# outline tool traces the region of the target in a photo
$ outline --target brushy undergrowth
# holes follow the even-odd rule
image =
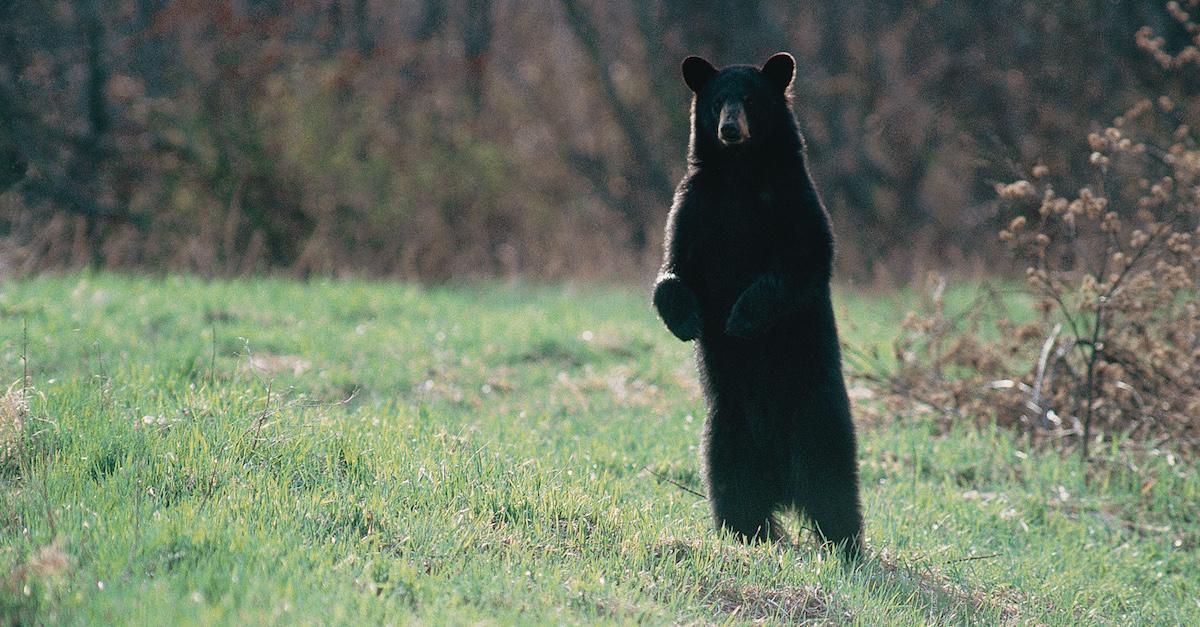
[[[494,623],[505,624],[689,624],[803,621],[838,624],[978,624],[1197,623],[1200,619],[1199,477],[1193,462],[1164,450],[1105,449],[1091,464],[1028,444],[1007,431],[958,422],[946,429],[926,416],[890,412],[869,388],[855,387],[869,557],[855,570],[818,551],[804,533],[788,548],[746,547],[712,532],[700,490],[698,449],[703,409],[689,349],[660,328],[644,293],[608,288],[483,287],[426,289],[396,284],[258,281],[206,283],[198,280],[68,276],[0,285],[0,373],[13,382],[22,378],[23,326],[28,332],[29,404],[15,462],[0,468],[0,624]],[[889,345],[910,296],[871,297],[840,291],[836,304],[847,341],[865,351]],[[950,311],[964,307],[969,290],[950,286],[944,299]]]
[[[1188,452],[1200,447],[1200,205],[1200,98],[1174,99],[1166,95],[1143,100],[1086,139],[1094,179],[1083,184],[1058,177],[1045,166],[1034,166],[1026,179],[996,186],[1000,197],[1015,215],[999,237],[1008,244],[1017,267],[1024,269],[1028,288],[1024,298],[1006,298],[991,290],[963,310],[947,313],[938,279],[934,278],[926,299],[909,315],[893,348],[894,368],[875,360],[872,378],[897,399],[935,409],[944,419],[971,417],[1010,426],[1040,441],[1077,443],[1084,459],[1092,445],[1114,439]],[[1197,62],[1196,47],[1170,54],[1145,30],[1138,39],[1168,69]],[[1200,25],[1174,2],[1170,13],[1200,41]],[[1073,194],[1059,190],[1078,186]]]

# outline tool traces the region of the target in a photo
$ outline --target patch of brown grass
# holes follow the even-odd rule
[[[250,356],[246,363],[246,369],[260,374],[271,375],[283,373],[290,373],[294,376],[299,376],[311,369],[313,365],[310,361],[295,355],[277,355],[266,353],[258,353]]]
[[[44,546],[35,552],[22,564],[13,569],[6,578],[6,587],[11,589],[18,590],[30,579],[43,579],[54,578],[64,575],[73,566],[73,558],[63,550],[58,541],[48,545]]]

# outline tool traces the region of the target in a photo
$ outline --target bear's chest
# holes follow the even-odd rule
[[[770,191],[735,188],[726,188],[711,197],[704,213],[700,218],[704,223],[700,231],[705,235],[699,243],[706,256],[724,264],[749,263],[769,258],[772,251],[786,242],[788,227],[781,218],[782,213]]]
[[[788,245],[789,233],[793,230],[781,217],[781,213],[770,193],[761,190],[727,189],[709,197],[704,216],[698,216],[705,222],[699,231],[704,235],[694,242],[697,267],[713,297],[722,302],[734,298],[761,274],[770,269],[784,247]]]

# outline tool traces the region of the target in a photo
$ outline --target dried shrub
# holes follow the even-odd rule
[[[1017,216],[1000,235],[1025,265],[1028,285],[1038,298],[1039,325],[1045,348],[1037,363],[1043,374],[1031,394],[1045,399],[1035,409],[1069,417],[1082,438],[1085,457],[1093,427],[1153,437],[1165,434],[1193,439],[1200,434],[1200,308],[1195,299],[1200,280],[1200,228],[1200,153],[1195,135],[1186,124],[1175,123],[1181,113],[1168,97],[1154,103],[1143,99],[1110,126],[1088,137],[1096,180],[1072,197],[1059,195],[1050,184],[1022,181],[1000,188],[1000,194],[1018,206],[1032,197],[1037,207],[1035,217]]]
[[[845,347],[851,376],[880,393],[891,413],[932,413],[941,419],[943,425],[970,420],[985,424],[994,421],[1008,425],[1032,425],[1033,420],[1024,409],[1025,401],[1018,396],[995,393],[1012,387],[1031,391],[1031,386],[1011,379],[1012,373],[1028,370],[1027,348],[1038,331],[1039,325],[1030,323],[1017,325],[1007,316],[1010,305],[999,290],[988,285],[961,310],[949,311],[946,301],[946,280],[941,274],[930,274],[918,304],[908,312],[887,356],[850,346]],[[1057,419],[1057,414],[1042,417],[1042,426],[1051,427],[1046,421]],[[1051,429],[1042,429],[1037,435],[1049,433]]]
[[[1035,437],[1060,436],[1079,443],[1085,460],[1092,440],[1120,435],[1191,450],[1200,444],[1200,243],[1200,139],[1186,121],[1200,118],[1200,101],[1180,102],[1164,97],[1142,100],[1087,139],[1093,180],[1070,195],[1059,191],[1049,168],[1038,165],[1027,179],[996,186],[1001,202],[1016,214],[999,236],[1025,271],[1031,306],[1011,317],[994,293],[976,300],[963,314],[948,316],[940,287],[905,322],[895,346],[895,368],[868,370],[868,377],[886,385],[895,402],[933,407],[949,419],[971,416],[1021,428]],[[1137,39],[1167,69],[1200,62],[1194,45],[1172,55],[1144,28]],[[1200,45],[1200,24],[1175,2],[1167,8]],[[1012,317],[1029,319],[1020,325]]]

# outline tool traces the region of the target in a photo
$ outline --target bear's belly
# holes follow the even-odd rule
[[[812,328],[806,330],[813,335],[797,335],[802,330],[782,324],[761,338],[746,340],[725,336],[702,338],[697,345],[697,362],[708,402],[719,403],[725,411],[710,413],[710,417],[733,422],[725,426],[747,432],[760,454],[767,455],[785,452],[800,453],[809,445],[809,435],[825,433],[830,426],[839,423],[846,401],[837,348],[816,338]]]
[[[706,321],[715,325],[718,318],[723,329],[725,320],[741,293],[764,273],[770,270],[773,244],[750,224],[724,224],[711,240],[702,243],[699,249],[704,251],[703,257],[697,260],[700,290],[698,296]]]
[[[828,371],[840,371],[840,355],[831,305],[816,304],[810,311],[786,316],[760,336],[748,340],[725,334],[722,321],[719,329],[706,326],[704,334],[698,339],[697,362],[706,383],[712,386],[715,393],[740,395],[756,390],[790,389],[796,392],[820,391]]]

